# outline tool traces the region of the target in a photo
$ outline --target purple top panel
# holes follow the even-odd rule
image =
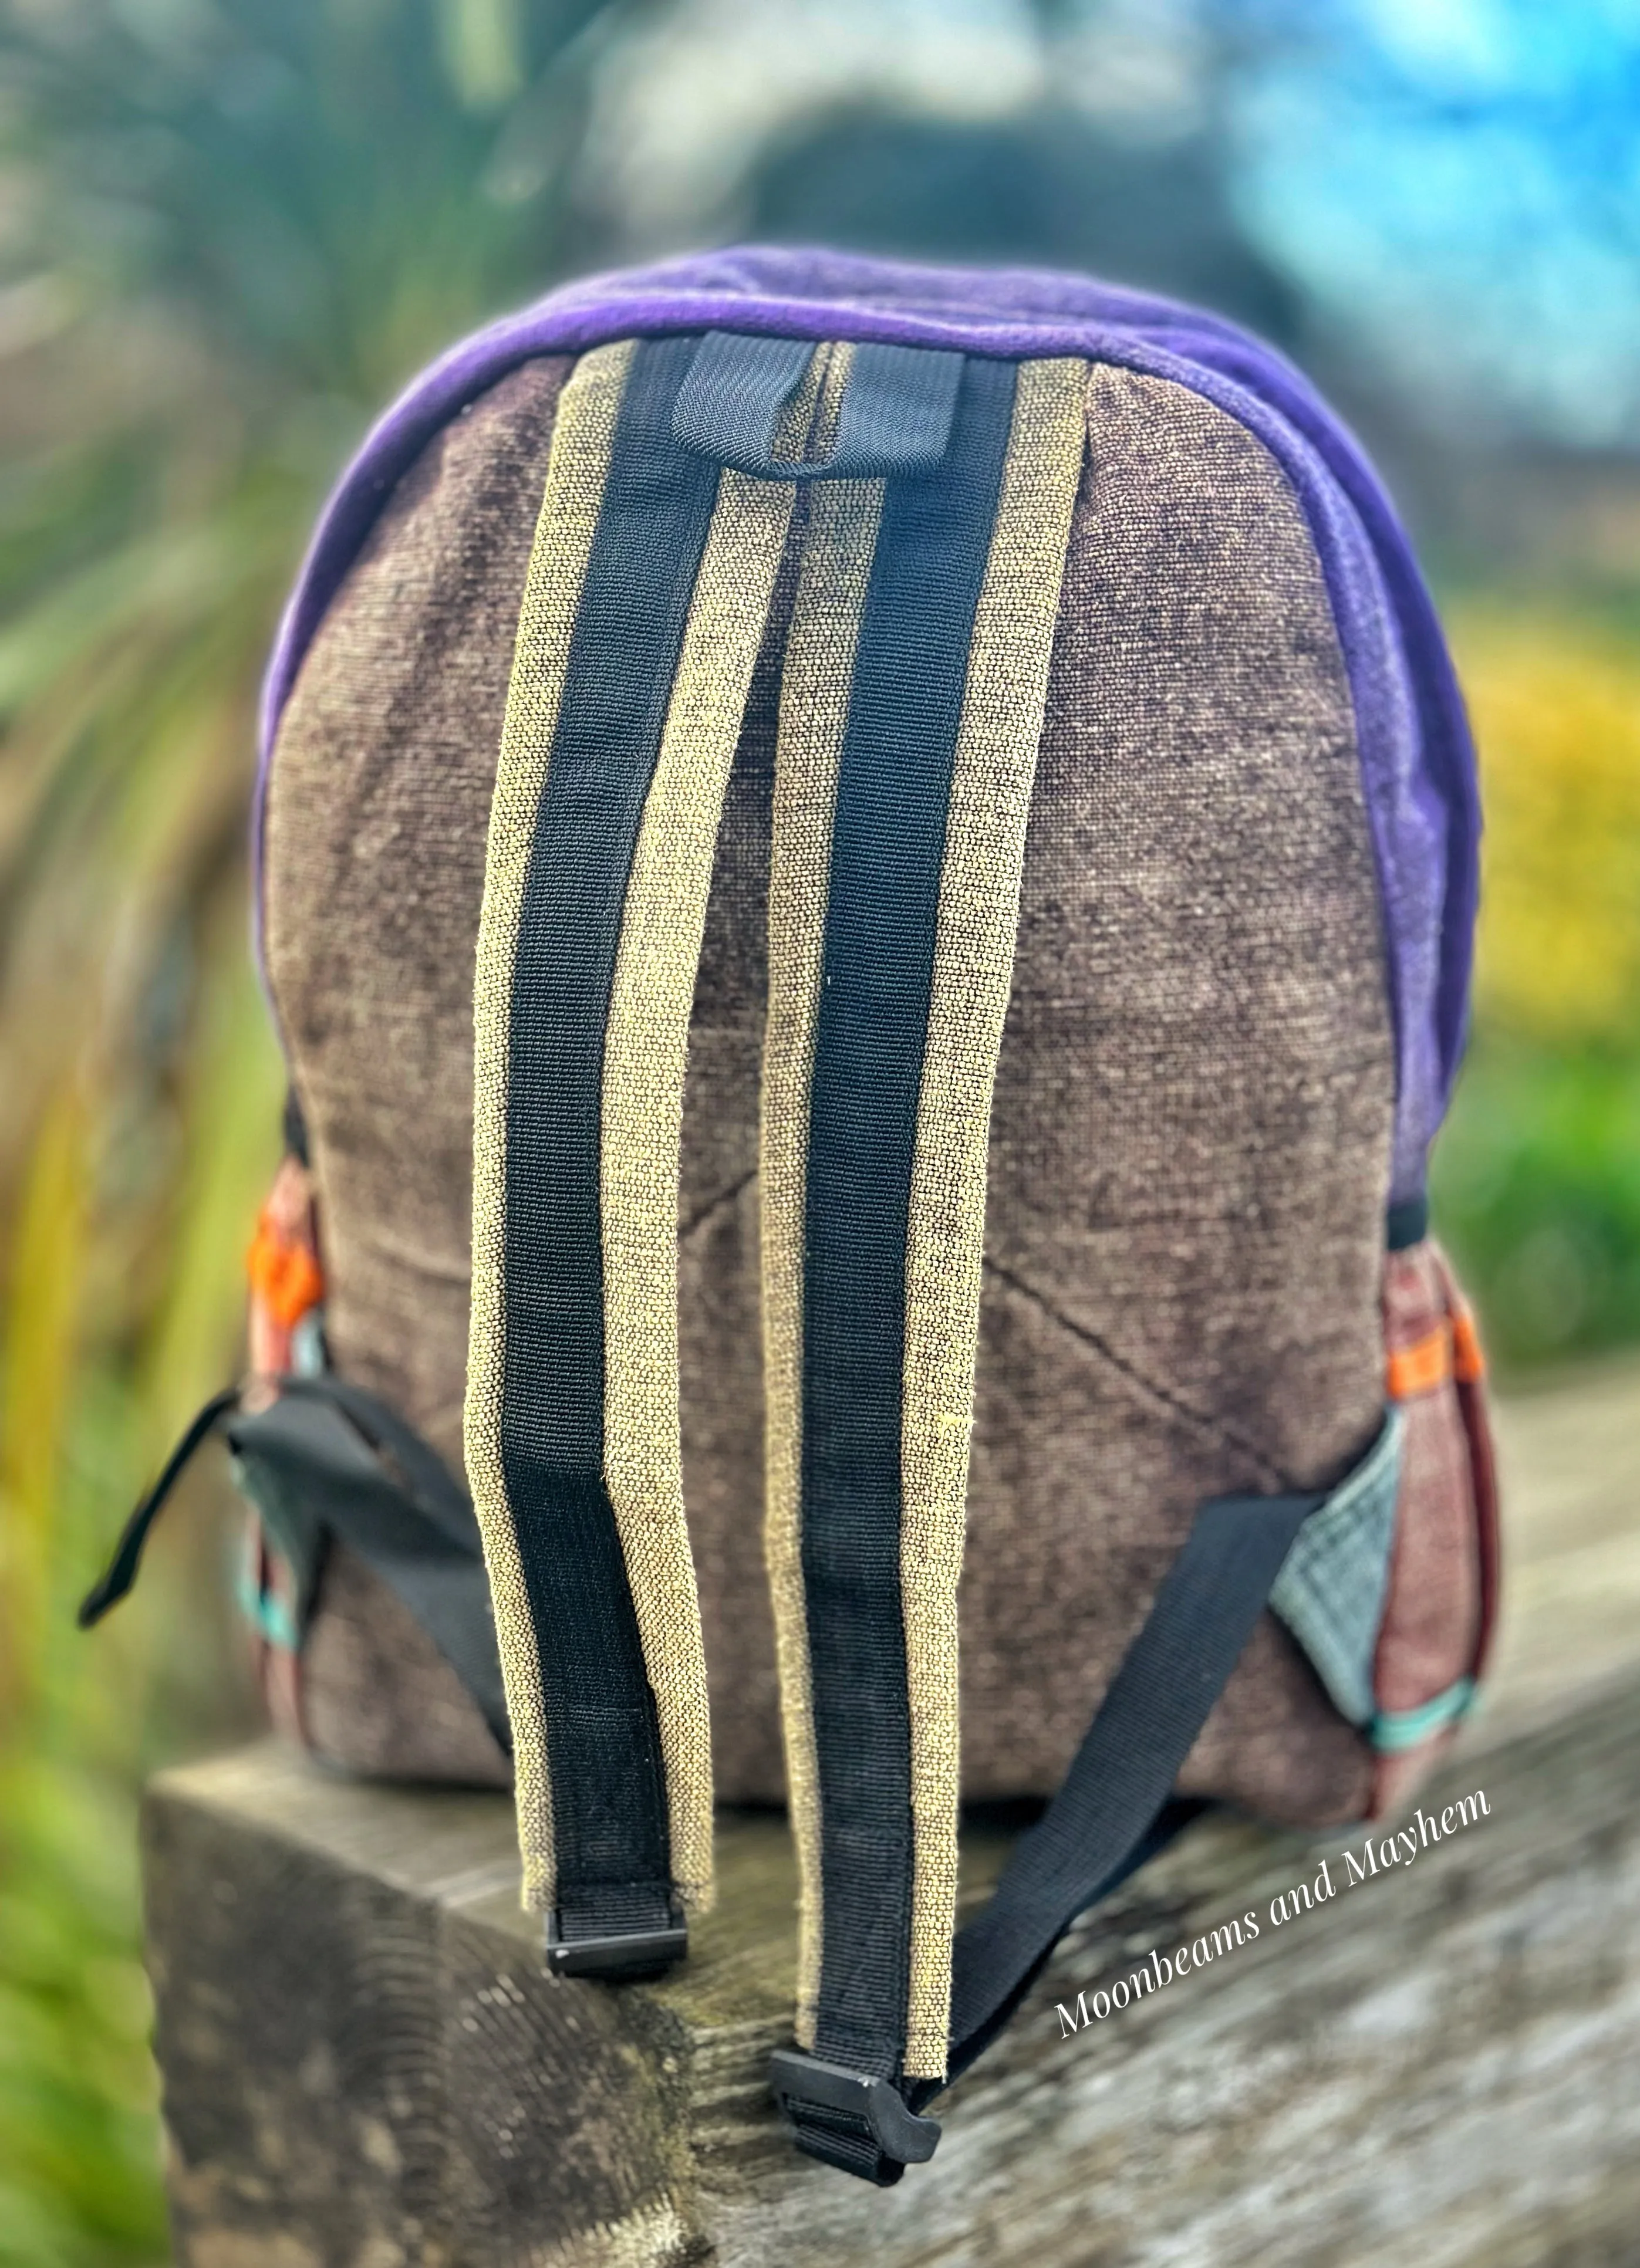
[[[1293,366],[1223,320],[1147,295],[1050,271],[917,267],[805,249],[742,248],[583,280],[494,323],[449,351],[413,383],[373,428],[326,505],[277,637],[264,688],[253,828],[256,930],[260,952],[262,816],[274,732],[309,643],[393,489],[432,436],[522,361],[625,337],[716,328],[811,338],[887,341],[1019,359],[1075,353],[1184,384],[1243,423],[1282,464],[1308,520],[1333,611],[1352,695],[1368,812],[1382,895],[1399,1080],[1391,1201],[1422,1195],[1429,1146],[1443,1116],[1464,1038],[1477,886],[1479,811],[1473,751],[1461,700],[1433,608],[1393,508],[1356,443]]]

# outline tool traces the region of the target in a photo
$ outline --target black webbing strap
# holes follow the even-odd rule
[[[803,1292],[801,1543],[819,1793],[823,1932],[815,2058],[874,2080],[898,2078],[905,2047],[913,1868],[909,1700],[900,1574],[902,1416],[907,1226],[951,781],[976,610],[988,557],[1014,406],[1015,366],[971,358],[964,362],[949,447],[935,474],[889,480],[863,614],[839,765],[809,1123]],[[810,2123],[830,2131],[831,2110],[815,2102]]]
[[[623,1968],[617,1940],[636,1937],[661,1958],[676,1958],[685,1941],[672,1887],[667,1795],[658,1721],[604,1467],[604,1299],[601,1204],[602,1098],[605,1033],[630,874],[720,481],[720,468],[676,443],[671,417],[698,340],[685,336],[639,343],[624,391],[578,611],[523,892],[510,1006],[505,1211],[505,1345],[500,1452],[541,1666],[558,1903],[548,1927],[549,1962],[556,1970]]]
[[[875,343],[855,347],[841,406],[836,450],[823,462],[793,462],[775,459],[773,446],[779,414],[804,376],[814,350],[810,342],[713,332],[701,340],[676,400],[672,431],[681,446],[753,476],[795,481],[921,475],[940,466],[950,438],[964,358],[957,353]]]
[[[793,2119],[800,2146],[810,2154],[883,2185],[898,2179],[905,2163],[931,2155],[940,2128],[917,2114],[979,2054],[1007,2021],[1070,1922],[1141,1864],[1199,1808],[1171,1802],[1175,1779],[1248,1640],[1299,1528],[1326,1498],[1321,1494],[1215,1498],[1203,1506],[1118,1670],[1058,1794],[1040,1821],[1019,1839],[989,1904],[956,1938],[949,2063],[945,2081],[899,2081],[897,2112],[885,2103],[886,2080],[846,2068],[814,2072],[815,2059],[792,2051],[774,2058],[773,2089]]]
[[[317,1537],[327,1532],[341,1540],[396,1593],[454,1669],[504,1753],[510,1752],[510,1732],[479,1533],[469,1501],[431,1447],[373,1395],[329,1375],[292,1381],[270,1409],[231,1418],[223,1427],[240,1486],[259,1511],[274,1541],[296,1566],[318,1565]]]
[[[196,1415],[172,1451],[157,1478],[129,1515],[106,1570],[80,1604],[77,1617],[79,1628],[89,1629],[128,1594],[136,1580],[151,1528],[185,1469],[223,1418],[240,1405],[241,1389],[235,1386],[212,1395]]]
[[[107,1572],[80,1605],[79,1625],[89,1628],[131,1589],[149,1533],[182,1471],[212,1431],[221,1428],[236,1462],[236,1476],[298,1577],[298,1628],[303,1627],[327,1538],[335,1535],[393,1587],[449,1660],[505,1752],[510,1737],[478,1529],[469,1500],[433,1449],[380,1399],[331,1374],[279,1380],[277,1397],[266,1410],[246,1411],[238,1388],[213,1395],[190,1424],[154,1484],[129,1518]]]

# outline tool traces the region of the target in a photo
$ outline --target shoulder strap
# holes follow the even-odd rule
[[[782,2066],[790,2104],[796,2063],[897,2089],[942,2078],[947,2066],[958,1796],[956,1593],[961,1562],[979,1292],[989,1112],[1010,982],[1025,834],[1059,594],[1083,451],[1085,366],[1074,361],[1025,364],[965,359],[947,452],[936,471],[817,498],[788,647],[777,762],[762,1178],[768,1438],[768,1550],[779,1640],[790,1791],[802,1887],[797,2057]],[[804,2143],[835,2132],[818,2103]]]
[[[675,339],[601,350],[583,358],[563,393],[521,609],[491,815],[476,977],[473,1298],[465,1430],[468,1468],[489,1565],[513,1729],[526,1904],[545,1912],[555,1967],[610,1973],[675,1957],[683,1948],[683,1911],[710,1896],[712,1796],[704,1654],[682,1497],[677,1410],[676,1248],[679,1132],[688,1018],[721,799],[791,509],[792,489],[742,481],[673,440],[672,414],[696,342]]]
[[[466,1456],[491,1578],[513,1742],[526,1904],[547,1914],[550,1957],[558,1970],[618,1975],[664,1964],[684,1949],[686,1910],[706,1904],[712,1883],[712,1784],[705,1666],[679,1462],[676,1241],[681,1120],[688,1026],[722,800],[800,479],[941,456],[957,358],[874,351],[826,411],[813,349],[720,334],[602,348],[582,359],[562,396],[523,600],[492,808],[476,990],[473,1285]],[[828,462],[806,458],[803,438],[831,417]]]
[[[940,2130],[925,2108],[1000,2030],[1072,1918],[1116,1884],[1200,1808],[1172,1800],[1175,1780],[1320,1495],[1228,1498],[1206,1504],[1092,1723],[1058,1799],[1017,1848],[988,1909],[954,1940],[958,1778],[957,1613],[979,1306],[989,1114],[1011,976],[1024,841],[1058,600],[1084,443],[1084,365],[965,361],[945,460],[923,477],[841,486],[816,499],[787,653],[776,777],[762,1169],[770,1565],[779,1632],[790,1792],[802,1892],[796,2048],[776,2054],[772,2081],[806,2153],[882,2183],[932,2154]],[[1339,1507],[1353,1548],[1361,1505],[1378,1502],[1382,1446]]]

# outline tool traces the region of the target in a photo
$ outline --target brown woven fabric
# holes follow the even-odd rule
[[[469,1272],[474,961],[491,793],[518,617],[558,397],[570,363],[555,357],[524,366],[433,440],[395,493],[307,655],[279,733],[267,810],[267,954],[276,1007],[307,1127],[319,1191],[328,1287],[327,1329],[339,1368],[395,1404],[461,1473]]]
[[[960,1594],[963,1784],[972,1796],[1053,1788],[1203,1495],[1238,1487],[1320,1484],[1368,1446],[1382,1409],[1378,1292],[1393,1080],[1377,905],[1346,685],[1319,571],[1286,482],[1254,439],[1182,387],[1097,368],[1025,863],[1020,946],[996,1092],[966,1559]],[[518,372],[431,446],[397,495],[311,650],[279,736],[267,835],[270,973],[313,1140],[326,1233],[332,1341],[341,1366],[395,1402],[457,1465],[467,1330],[472,976],[487,821],[517,612],[562,364]],[[707,1654],[719,1795],[776,1798],[783,1789],[772,1636],[760,1538],[763,1479],[756,1171],[772,752],[786,606],[778,598],[731,780],[705,928],[684,1109],[679,1267],[684,1480]],[[1287,1638],[1266,1620],[1191,1761],[1187,1781],[1295,1822],[1342,1819],[1365,1808],[1370,1763]]]
[[[469,1280],[474,949],[483,890],[490,803],[519,611],[558,394],[571,364],[557,358],[527,365],[438,437],[399,487],[307,656],[279,735],[267,808],[267,945],[270,978],[318,1180],[327,1280],[327,1331],[338,1367],[395,1404],[461,1474]],[[309,1728],[320,1752],[364,1771],[389,1770],[371,1719],[411,1719],[424,1710],[430,1683],[454,1678],[429,1640],[361,1563],[340,1575],[332,1563],[307,1651],[311,1673],[337,1701],[309,1707]],[[344,1698],[370,1594],[399,1642],[372,1655],[371,1714]],[[499,1752],[457,1686],[454,1696],[503,1771]]]
[[[333,1543],[323,1572],[323,1611],[315,1618],[301,1658],[304,1730],[315,1750],[374,1778],[412,1781],[436,1778],[471,1786],[506,1786],[512,1778],[507,1762],[452,1668],[409,1609],[354,1553]]]
[[[1202,1498],[1237,1488],[1322,1485],[1366,1448],[1380,1421],[1382,1359],[1377,1307],[1393,1086],[1377,902],[1345,679],[1320,578],[1296,504],[1268,456],[1237,424],[1178,386],[1097,368],[1090,386],[1090,451],[1071,548],[1027,859],[1015,989],[993,1117],[988,1270],[964,1603],[964,1697],[967,1786],[974,1793],[1053,1786]],[[1292,1643],[1267,1620],[1186,1770],[1185,1781],[1298,1820],[1358,1812],[1369,1781],[1365,1748],[1334,1715]]]
[[[632,350],[629,342],[607,345],[582,357],[558,396],[551,446],[520,608],[490,816],[473,997],[473,1213],[464,1442],[466,1469],[483,1546],[512,1740],[524,1904],[534,1911],[552,1907],[556,1878],[555,1810],[549,1775],[544,1682],[502,1448],[506,1314],[505,1272],[507,1103],[513,978],[520,915],[585,575],[592,552]],[[694,1681],[704,1689],[704,1660]]]

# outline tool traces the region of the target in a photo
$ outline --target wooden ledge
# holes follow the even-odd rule
[[[546,1977],[535,1926],[519,1911],[510,1803],[497,1795],[397,1791],[329,1778],[271,1743],[158,1778],[145,1808],[145,1867],[178,2257],[187,2268],[593,2268],[1023,2263],[1034,2268],[1230,2268],[1412,2261],[1468,2268],[1618,2267],[1640,2223],[1640,1372],[1629,1367],[1504,1406],[1501,1429],[1512,1565],[1499,1672],[1489,1707],[1422,1805],[1426,1818],[1481,1789],[1489,1815],[1358,1884],[1342,1851],[1227,1821],[1201,1824],[1067,1940],[1004,2040],[941,2103],[947,2130],[934,2162],[880,2193],[796,2156],[766,2097],[765,2059],[789,2034],[794,1881],[783,1819],[737,1814],[721,1822],[718,1909],[694,1926],[691,1960],[662,1984],[614,1988]],[[1251,1911],[1260,1933],[1105,2019],[1095,1995]],[[1336,1895],[1276,1927],[1268,1907],[1326,1858]],[[1002,1856],[1000,1837],[964,1843],[965,1896],[980,1896]]]

